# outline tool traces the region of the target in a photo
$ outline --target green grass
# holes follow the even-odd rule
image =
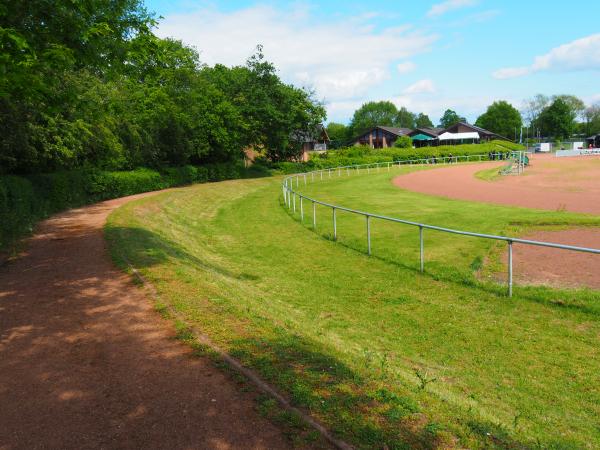
[[[494,282],[495,269],[476,274],[486,260],[500,266],[496,255],[503,249],[487,241],[425,231],[426,274],[418,273],[418,232],[412,227],[373,221],[373,257],[365,256],[364,218],[338,213],[338,243],[331,242],[331,211],[317,207],[317,234],[310,230],[312,208],[307,207],[304,225],[281,207],[280,179],[261,179],[200,185],[129,203],[112,214],[105,230],[114,258],[122,266],[124,254],[158,289],[163,302],[176,309],[189,326],[202,330],[226,350],[286,392],[294,404],[309,411],[341,437],[361,448],[424,448],[461,446],[471,448],[591,448],[600,446],[599,342],[600,293],[589,290],[556,290],[543,287],[517,286],[512,300],[505,296],[505,288]],[[599,225],[599,217],[446,200],[403,191],[391,186],[391,173],[337,178],[303,188],[307,194],[347,206],[443,226],[493,233],[517,234],[538,227],[560,227],[570,224]]]
[[[489,182],[495,181],[501,178],[502,177],[501,172],[500,174],[502,168],[500,167],[496,167],[492,168],[486,169],[476,172],[475,177],[481,180],[486,181],[491,181]]]

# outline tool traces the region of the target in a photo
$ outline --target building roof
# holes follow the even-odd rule
[[[478,132],[466,132],[456,133],[444,132],[438,136],[439,141],[448,140],[453,140],[474,139],[480,139],[480,136]]]
[[[406,135],[412,131],[412,129],[408,128],[389,127],[385,126],[377,126],[372,129],[368,131],[372,131],[374,128],[378,128],[388,132],[397,136],[402,136]]]
[[[446,132],[452,132],[453,129],[457,129],[460,125],[461,126],[469,128],[475,132],[477,132],[481,135],[486,136],[491,136],[495,137],[499,139],[510,141],[510,139],[479,127],[465,122],[459,122],[449,127],[444,130]]]
[[[443,132],[444,132],[444,128],[428,128],[422,127],[424,128],[416,128],[409,133],[409,136],[413,137],[420,134],[426,135],[432,137],[436,137]]]

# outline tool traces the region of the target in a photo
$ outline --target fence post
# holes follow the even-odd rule
[[[314,172],[315,171],[311,172],[311,175],[312,181],[314,184]]]
[[[512,245],[513,243],[510,239],[508,242],[508,296],[512,298],[513,282],[513,256]]]
[[[303,198],[301,194],[300,196],[300,208],[301,222],[303,223],[304,214],[303,207]]]
[[[321,170],[320,173],[320,178],[322,182],[323,179],[323,170]]]
[[[307,177],[305,173],[304,175],[304,181],[305,187],[307,184]]]
[[[296,193],[293,193],[293,212],[296,213]]]
[[[367,237],[367,252],[370,257],[371,254],[371,242],[370,223],[370,217],[369,215],[365,215],[366,219]]]
[[[334,207],[332,207],[332,212],[333,230],[333,240],[336,241],[337,241],[337,233],[336,214],[336,208]]]
[[[341,175],[341,168],[339,168],[338,171],[338,177],[342,176]]]
[[[390,171],[390,164],[388,161],[387,165],[387,169],[389,173]]]
[[[423,231],[423,227],[421,224],[419,227],[420,251],[420,270],[423,274],[424,270],[424,246]]]
[[[329,178],[331,178],[331,169],[328,170]]]
[[[316,204],[313,200],[312,202],[313,212],[313,230],[316,230]]]

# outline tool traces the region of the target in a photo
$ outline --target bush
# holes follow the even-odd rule
[[[412,148],[412,139],[408,136],[401,136],[395,141],[394,146],[396,148]]]
[[[246,176],[248,171],[240,164],[230,163],[220,163],[197,167],[190,165],[165,169],[163,173],[154,170],[143,168],[130,171],[104,171],[93,169],[60,172],[34,175],[26,177],[14,176],[0,176],[0,249],[5,249],[21,236],[30,232],[37,221],[64,209],[81,206],[89,203],[182,185],[239,178]]]

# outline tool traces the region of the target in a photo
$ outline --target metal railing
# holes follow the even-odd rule
[[[371,256],[371,219],[377,219],[417,227],[419,232],[420,271],[424,272],[425,264],[424,241],[424,229],[459,235],[507,242],[508,248],[508,272],[507,276],[508,296],[512,298],[513,288],[513,243],[576,251],[595,254],[600,254],[600,249],[589,248],[569,245],[510,237],[459,230],[422,223],[363,211],[329,203],[312,198],[294,190],[294,182],[297,188],[302,184],[307,185],[309,181],[316,182],[336,177],[348,176],[352,173],[360,174],[361,169],[368,174],[372,171],[380,172],[381,168],[387,168],[388,173],[393,166],[410,165],[445,164],[457,163],[462,158],[466,162],[487,160],[489,155],[467,155],[413,160],[375,163],[337,167],[296,174],[285,177],[282,184],[284,205],[295,214],[299,208],[301,222],[303,222],[305,213],[304,208],[305,201],[312,203],[312,226],[315,231],[317,227],[316,206],[320,205],[332,209],[333,240],[336,241],[338,237],[336,211],[342,211],[366,217],[366,225],[367,254]],[[522,158],[518,158],[518,164],[522,164]]]

